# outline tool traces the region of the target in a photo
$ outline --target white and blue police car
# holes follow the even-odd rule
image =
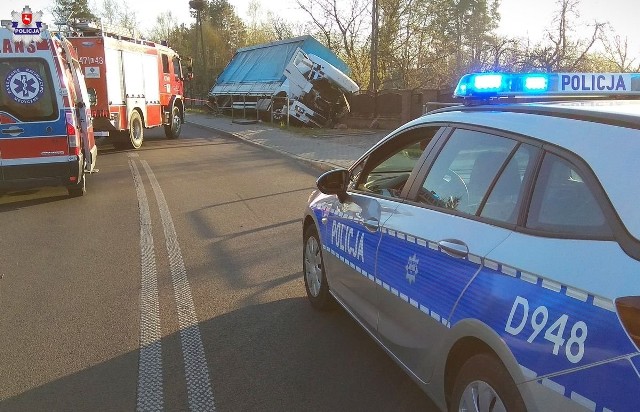
[[[444,411],[640,411],[640,183],[640,74],[614,73],[509,74],[479,73],[463,76],[455,91],[465,104],[433,111],[403,126],[376,144],[349,168],[327,172],[317,180],[318,189],[310,196],[303,220],[303,258],[305,286],[311,305],[322,310],[336,301],[341,304]]]

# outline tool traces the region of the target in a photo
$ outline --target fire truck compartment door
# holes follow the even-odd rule
[[[142,55],[142,66],[144,78],[144,93],[147,104],[160,104],[160,92],[159,85],[160,81],[159,77],[158,58],[156,55]]]
[[[125,98],[144,98],[144,94],[145,90],[144,85],[144,70],[141,70],[143,63],[142,55],[127,51],[122,51],[125,90]]]
[[[108,105],[120,105],[125,104],[122,60],[122,51],[114,49],[105,49],[105,73],[107,84]]]

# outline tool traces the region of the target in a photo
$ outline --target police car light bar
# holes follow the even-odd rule
[[[529,97],[590,96],[605,96],[609,95],[622,96],[640,96],[640,73],[515,73],[511,74],[503,73],[472,73],[462,77],[455,90],[454,97],[485,99],[489,98],[512,97]]]

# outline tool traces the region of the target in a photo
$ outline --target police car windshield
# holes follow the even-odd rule
[[[16,59],[0,58],[0,80],[2,84],[0,91],[0,112],[4,112],[20,121],[30,121],[53,120],[58,118],[56,96],[54,90],[47,62],[43,59],[33,58]]]

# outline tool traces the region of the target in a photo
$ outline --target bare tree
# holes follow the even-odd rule
[[[296,0],[298,7],[309,16],[313,26],[318,30],[324,44],[346,60],[352,71],[352,77],[359,85],[366,84],[369,76],[368,47],[370,39],[365,37],[361,34],[370,32],[369,22],[370,14],[370,4],[368,0],[351,0],[347,1],[329,0]]]
[[[640,71],[640,63],[637,63],[635,58],[631,57],[629,52],[628,37],[622,38],[614,32],[611,32],[611,37],[603,36],[603,42],[605,50],[604,57],[608,62],[614,66],[613,70],[621,72],[636,72]]]
[[[165,12],[160,13],[156,18],[156,22],[154,26],[148,34],[149,38],[157,42],[170,39],[170,38],[178,25],[177,20],[173,15],[170,10]]]
[[[245,40],[247,45],[260,44],[294,37],[294,29],[293,25],[285,20],[281,17],[269,11],[266,15],[260,4],[257,0],[253,0],[249,3],[247,20],[245,21],[246,31],[246,36]]]
[[[98,17],[105,23],[116,26],[129,32],[131,36],[136,37],[140,35],[139,28],[140,24],[137,18],[136,13],[129,8],[125,0],[103,0],[101,7],[97,14]]]
[[[595,21],[587,26],[591,28],[591,34],[585,38],[575,37],[575,28],[580,17],[579,10],[579,0],[557,0],[558,14],[553,22],[554,28],[546,30],[546,37],[547,43],[534,48],[530,54],[530,64],[534,67],[550,71],[577,71],[589,66],[588,58],[593,47],[600,39],[606,23]]]
[[[105,22],[109,24],[117,24],[119,21],[119,16],[118,5],[115,0],[103,0],[99,11],[98,16]]]

